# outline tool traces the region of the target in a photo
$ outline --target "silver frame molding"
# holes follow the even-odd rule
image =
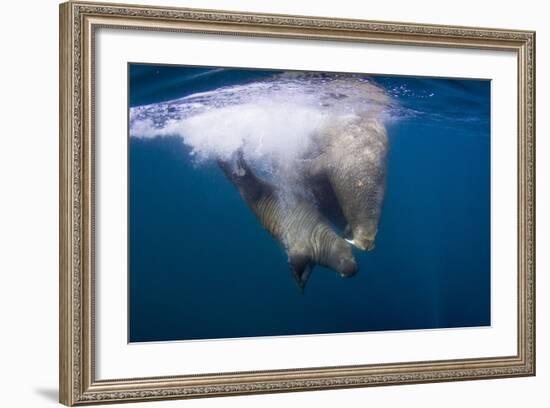
[[[76,2],[60,4],[60,294],[60,402],[69,406],[94,403],[125,402],[260,393],[310,390],[524,376],[535,375],[535,32],[527,31],[370,21],[282,15],[256,14],[222,11]],[[193,32],[235,35],[368,42],[403,45],[417,45],[514,51],[517,55],[518,73],[518,174],[518,289],[518,347],[516,355],[486,358],[387,364],[308,368],[302,369],[164,377],[100,380],[95,379],[94,321],[94,32],[99,27],[180,32]]]

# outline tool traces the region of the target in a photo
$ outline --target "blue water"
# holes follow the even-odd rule
[[[375,250],[368,252],[354,251],[360,270],[353,278],[343,279],[331,270],[316,266],[303,294],[298,290],[288,267],[285,253],[261,226],[235,189],[213,163],[196,164],[191,158],[189,148],[177,137],[129,138],[129,340],[133,342],[392,330],[487,326],[490,322],[490,81],[384,76],[367,76],[389,92],[401,108],[402,118],[388,122],[389,152],[386,195]],[[129,68],[129,103],[131,107],[175,99],[195,93],[271,77],[273,71],[197,68],[132,64]]]

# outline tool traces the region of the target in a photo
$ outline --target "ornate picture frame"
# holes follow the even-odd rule
[[[124,402],[356,387],[527,376],[535,375],[535,32],[527,31],[385,22],[158,7],[77,2],[60,4],[60,312],[60,402],[69,406],[95,403]],[[236,36],[369,43],[387,45],[440,47],[450,49],[496,50],[515,53],[517,60],[517,192],[517,351],[514,355],[378,364],[361,364],[310,368],[143,377],[119,379],[100,379],[96,378],[95,311],[96,285],[95,272],[95,121],[95,37],[97,29],[106,27],[111,29],[231,35]]]

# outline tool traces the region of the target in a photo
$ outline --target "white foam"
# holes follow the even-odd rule
[[[242,150],[249,161],[291,170],[292,163],[304,157],[312,146],[312,137],[333,120],[351,119],[364,114],[383,116],[385,108],[389,106],[390,98],[383,90],[362,77],[351,74],[321,74],[285,73],[266,80],[216,89],[212,91],[197,93],[173,101],[132,108],[130,112],[130,136],[140,138],[171,136],[181,137],[184,143],[189,146],[196,160],[227,159],[238,150]]]
[[[264,100],[256,102],[210,110],[179,122],[173,122],[169,124],[170,131],[175,130],[201,159],[218,158],[227,159],[239,149],[243,150],[247,158],[254,161],[267,160],[278,162],[296,159],[305,153],[311,144],[311,135],[315,134],[324,124],[327,119],[327,115],[320,111],[307,106],[288,101],[288,103],[280,103]]]

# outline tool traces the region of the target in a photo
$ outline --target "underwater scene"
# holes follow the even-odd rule
[[[461,79],[343,73],[184,66],[130,63],[128,67],[128,329],[130,342],[165,341],[475,327],[491,325],[491,211],[491,81],[484,79]]]

